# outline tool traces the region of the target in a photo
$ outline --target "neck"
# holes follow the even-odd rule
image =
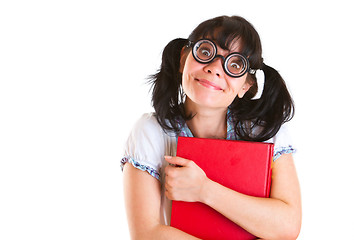
[[[227,112],[227,108],[211,108],[200,106],[195,104],[187,98],[184,105],[187,115],[195,116],[192,119],[187,121],[187,125],[193,134],[194,137],[203,138],[214,138],[225,139],[227,134],[227,122],[226,118]]]

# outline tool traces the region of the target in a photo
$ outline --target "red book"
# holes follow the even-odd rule
[[[230,140],[210,139],[179,137],[177,147],[177,156],[194,161],[206,174],[210,179],[226,187],[247,195],[259,197],[269,197],[271,180],[271,166],[273,155],[273,144],[269,143],[250,142]],[[221,240],[232,239],[247,240],[256,239],[256,237],[246,231],[213,209],[206,205],[198,202],[172,201],[171,226],[175,227],[196,237],[206,240]]]

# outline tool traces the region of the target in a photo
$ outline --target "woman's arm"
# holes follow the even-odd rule
[[[132,240],[139,239],[137,240],[152,239],[156,240],[163,239],[198,239],[175,228],[160,224],[161,187],[159,181],[148,174],[148,173],[135,168],[128,162],[124,167],[123,174],[124,190],[126,210],[131,238]]]
[[[192,201],[196,200],[205,203],[248,231],[254,235],[266,239],[296,239],[299,233],[301,225],[301,204],[300,189],[295,168],[291,154],[283,154],[273,165],[271,194],[270,198],[260,198],[248,196],[229,189],[203,176],[204,172],[200,172],[200,168],[191,161],[176,157],[165,159],[171,163],[186,167],[186,169],[180,168],[174,168],[169,165],[166,169],[167,178],[166,182],[166,196],[173,200],[177,200]],[[196,181],[196,185],[201,185],[200,189],[191,187],[191,179],[184,184],[182,178],[188,178],[183,173],[189,171],[188,175],[193,174]],[[195,189],[186,195],[186,189],[183,188],[183,184],[189,185],[187,188]],[[189,196],[185,200],[183,196]]]

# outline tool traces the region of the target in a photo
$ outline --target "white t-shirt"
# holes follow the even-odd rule
[[[164,195],[165,189],[165,178],[164,169],[168,163],[164,160],[164,156],[176,156],[177,144],[177,134],[173,132],[166,133],[159,124],[153,112],[143,115],[137,122],[131,132],[126,143],[124,154],[124,156],[121,161],[121,167],[123,168],[125,163],[129,162],[135,167],[141,170],[146,171],[153,177],[157,179],[161,182],[161,207],[160,211],[161,215],[161,224],[170,225],[171,213],[171,201]],[[273,162],[283,154],[296,152],[295,151],[291,144],[291,141],[287,133],[285,125],[283,125],[276,135],[267,141],[266,142],[274,143],[274,151]],[[236,140],[234,134],[232,121],[229,116],[227,121],[228,129],[227,139]],[[178,135],[193,137],[186,124],[181,127],[182,132]]]

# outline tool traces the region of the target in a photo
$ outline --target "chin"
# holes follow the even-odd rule
[[[201,97],[197,98],[191,99],[194,103],[202,107],[213,108],[226,108],[229,106],[226,104],[224,104],[217,101],[216,100],[215,98],[208,97],[204,97],[202,98]]]

